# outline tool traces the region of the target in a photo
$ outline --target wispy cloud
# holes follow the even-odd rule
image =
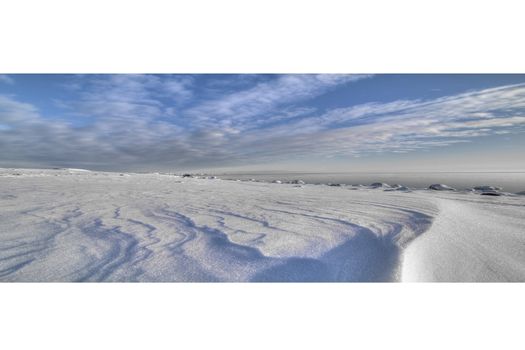
[[[270,113],[275,114],[277,108],[284,105],[296,103],[318,96],[339,85],[353,82],[370,77],[369,75],[323,75],[284,75],[269,82],[261,82],[250,88],[225,95],[210,101],[205,102],[185,112],[188,117],[197,119],[203,125],[223,125],[236,128],[244,129],[254,125],[259,125],[261,121],[266,120]]]
[[[9,76],[4,74],[0,74],[0,83],[11,84],[9,85],[14,84],[14,79]]]
[[[306,157],[339,157],[358,156],[369,153],[403,153],[466,142],[476,137],[525,131],[525,84],[478,90],[434,99],[366,103],[342,108],[319,110],[305,104],[311,99],[326,93],[340,85],[359,81],[367,76],[325,75],[285,75],[262,81],[255,79],[237,86],[236,92],[213,94],[213,98],[203,100],[196,92],[192,76],[117,75],[78,77],[80,84],[67,87],[76,98],[61,102],[74,117],[49,117],[33,106],[12,95],[0,95],[0,162],[12,164],[57,165],[107,169],[162,169],[242,165]]]
[[[109,119],[132,119],[137,118],[148,119],[166,116],[173,116],[176,109],[192,97],[192,76],[163,76],[126,74],[128,75],[110,75],[79,77],[80,82],[70,84],[70,89],[78,93],[77,98],[71,101],[62,101],[62,105],[67,106],[73,111],[88,117],[99,117]]]
[[[257,131],[251,138],[272,146],[265,149],[265,153],[277,156],[283,152],[308,155],[357,154],[367,152],[411,151],[427,147],[444,146],[460,142],[467,142],[470,138],[505,132],[520,132],[525,124],[525,85],[515,85],[472,92],[430,100],[398,101],[386,103],[372,103],[331,110],[323,114],[303,118],[295,122]]]

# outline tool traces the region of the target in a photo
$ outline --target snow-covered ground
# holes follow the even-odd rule
[[[397,189],[384,186],[339,186],[287,184],[190,178],[159,174],[127,174],[84,171],[77,169],[37,170],[0,169],[0,281],[525,281],[525,196],[506,194],[500,196],[481,195],[479,190],[470,192]]]

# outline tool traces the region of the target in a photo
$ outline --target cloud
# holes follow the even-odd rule
[[[11,85],[14,84],[14,79],[13,79],[9,76],[4,74],[0,74],[0,83],[3,83]]]
[[[284,75],[269,81],[261,82],[250,88],[225,95],[203,103],[190,110],[186,111],[186,115],[197,120],[205,126],[217,124],[227,125],[242,129],[249,128],[253,125],[257,125],[268,117],[268,114],[274,112],[277,107],[306,100],[325,93],[329,90],[343,84],[371,77],[368,75],[319,75]]]
[[[68,84],[69,89],[78,96],[73,100],[58,101],[60,105],[65,107],[75,114],[90,118],[103,118],[107,120],[126,119],[151,119],[161,117],[169,117],[174,115],[176,110],[191,98],[193,93],[191,88],[193,81],[192,76],[154,75],[124,74],[126,75],[108,75],[80,76]]]
[[[257,131],[257,134],[250,137],[261,144],[271,145],[264,149],[264,155],[279,157],[279,153],[311,156],[352,155],[370,152],[412,151],[424,148],[450,145],[455,143],[466,142],[471,138],[488,135],[523,131],[525,124],[523,113],[525,109],[525,85],[515,85],[466,93],[431,100],[395,101],[387,103],[371,103],[331,110],[319,115],[315,115],[275,127]],[[243,149],[251,149],[246,144]]]
[[[525,84],[498,87],[427,100],[400,100],[382,103],[375,102],[342,108],[321,110],[305,105],[309,100],[341,85],[359,81],[367,76],[311,75],[276,76],[264,80],[249,78],[250,84],[234,82],[237,90],[204,99],[196,92],[192,76],[103,75],[73,78],[78,82],[67,87],[75,97],[61,102],[67,113],[62,116],[50,116],[12,95],[0,95],[0,164],[14,164],[37,166],[65,166],[115,170],[120,169],[134,170],[173,169],[244,165],[300,158],[356,157],[369,153],[404,153],[467,142],[476,137],[521,132],[525,129]]]

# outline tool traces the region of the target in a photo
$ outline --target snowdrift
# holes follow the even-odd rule
[[[319,186],[300,183],[272,183],[175,176],[168,174],[130,174],[74,171],[70,169],[38,170],[0,169],[0,281],[182,281],[212,281],[293,282],[319,281],[326,282],[438,281],[525,281],[525,197],[516,195],[483,196],[478,192],[499,190],[486,188],[475,191],[434,191],[411,189],[401,186],[377,186],[380,190],[365,186]]]

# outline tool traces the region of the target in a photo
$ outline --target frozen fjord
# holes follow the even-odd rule
[[[484,196],[474,192],[414,190],[410,192],[347,186],[302,185],[187,178],[158,174],[125,174],[82,171],[78,169],[52,170],[0,169],[0,281],[323,281],[525,281],[525,196]]]

